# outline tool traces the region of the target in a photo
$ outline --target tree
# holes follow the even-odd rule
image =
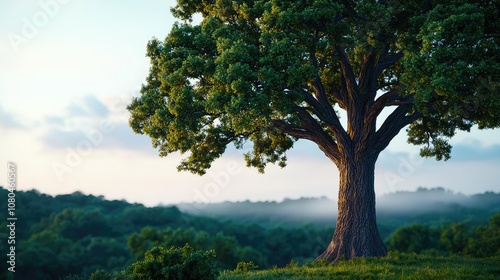
[[[440,242],[444,248],[454,254],[461,253],[466,247],[470,236],[467,224],[465,223],[453,223],[442,230],[440,237]]]
[[[470,238],[463,252],[474,257],[481,257],[500,256],[500,213],[496,213],[491,217],[488,225],[476,227],[474,230],[473,238]]]
[[[337,224],[331,243],[319,258],[335,262],[343,256],[348,259],[358,256],[383,256],[388,252],[379,235],[376,222],[374,183],[375,163],[380,153],[403,128],[407,127],[408,142],[422,146],[421,155],[448,160],[452,148],[448,142],[458,129],[468,131],[476,124],[479,129],[499,127],[500,123],[499,75],[500,71],[499,31],[499,1],[467,0],[386,1],[314,0],[178,0],[172,12],[179,19],[163,42],[153,38],[147,45],[147,55],[151,61],[150,72],[138,98],[134,98],[128,108],[131,113],[129,123],[135,132],[148,135],[162,157],[177,151],[187,155],[177,168],[202,175],[232,142],[238,150],[251,141],[252,149],[244,155],[247,164],[263,172],[267,163],[275,163],[285,167],[286,153],[298,139],[313,141],[338,168],[340,174]],[[347,115],[346,126],[342,125],[338,113],[342,109]],[[385,110],[390,114],[384,119],[379,115]],[[194,17],[203,17],[200,23],[194,23]]]
[[[397,229],[389,238],[388,245],[391,250],[396,250],[402,252],[410,252],[421,253],[422,251],[435,249],[436,250],[440,247],[439,240],[440,231],[432,228],[426,225],[415,224],[415,225],[404,226]]]

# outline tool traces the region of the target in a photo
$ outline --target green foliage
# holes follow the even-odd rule
[[[500,212],[491,217],[489,224],[485,226],[480,226],[475,229],[473,237],[469,241],[465,249],[465,253],[475,257],[479,257],[500,256]]]
[[[363,173],[356,165],[368,165],[367,170],[373,171],[377,157],[403,128],[408,127],[408,142],[422,146],[420,156],[449,160],[451,152],[449,140],[459,130],[469,131],[475,124],[480,129],[500,127],[500,51],[496,20],[500,14],[500,6],[497,2],[472,0],[434,1],[415,1],[247,0],[231,1],[179,0],[171,11],[178,20],[164,41],[153,39],[148,43],[147,52],[152,67],[138,97],[133,99],[127,108],[130,112],[129,124],[136,133],[148,135],[161,157],[177,152],[187,155],[177,168],[202,175],[210,168],[213,161],[222,156],[229,144],[247,151],[244,156],[247,166],[256,167],[261,173],[269,163],[286,166],[286,153],[298,139],[311,140],[343,173],[341,178],[367,178],[361,184],[373,192],[373,174]],[[361,250],[363,255],[385,255],[386,251],[381,244],[377,233],[375,238],[364,238],[354,235],[341,236],[335,233],[335,260],[347,252],[358,252],[359,246],[381,249]],[[353,180],[341,180],[341,196],[370,201],[359,216],[375,213],[374,198],[350,193]],[[392,106],[396,107],[385,120],[378,120],[383,110]],[[338,108],[347,114],[347,126],[340,122]],[[423,248],[406,248],[420,251],[435,244],[423,239]],[[201,14],[202,20],[193,25],[192,17]],[[350,211],[340,212],[346,220],[351,220]],[[370,227],[375,228],[375,218],[369,218]],[[341,200],[346,206],[355,201]],[[252,148],[243,147],[248,142]]]
[[[122,271],[114,273],[98,270],[87,276],[70,275],[63,279],[68,280],[133,280],[137,279],[144,280],[149,279],[153,280],[158,279],[182,279],[187,280],[191,279],[196,280],[200,279],[205,280],[211,280],[216,279],[219,273],[216,267],[215,254],[214,250],[208,251],[196,251],[187,244],[182,247],[171,247],[165,250],[162,246],[157,246],[146,252],[144,260],[137,261]]]
[[[468,130],[476,123],[480,128],[493,127],[498,127],[498,114],[490,110],[500,104],[500,99],[498,93],[499,74],[498,38],[490,37],[492,31],[491,16],[498,16],[499,3],[490,3],[475,1],[449,1],[445,3],[440,3],[429,9],[428,13],[419,16],[415,19],[421,22],[422,26],[416,35],[417,46],[414,52],[408,52],[404,61],[407,70],[403,77],[409,86],[409,93],[415,94],[416,108],[424,113],[426,117],[410,126],[410,142],[416,144],[428,143],[430,137],[432,146],[422,149],[422,155],[449,158],[450,147],[446,140],[455,134],[455,129]],[[429,102],[436,106],[430,107]]]
[[[441,228],[434,228],[424,225],[418,225],[404,226],[397,229],[388,239],[388,248],[402,252],[409,252],[437,254],[456,254],[465,255],[482,258],[496,256],[500,256],[500,213],[497,213],[492,216],[488,225],[475,227],[472,234],[466,223],[453,223]]]
[[[300,263],[294,260],[291,260],[290,263],[285,266],[287,268],[296,268],[300,267]]]
[[[121,277],[116,277],[116,275],[114,275],[105,271],[101,270],[97,270],[89,275],[90,276],[74,275],[70,275],[64,278],[64,280],[119,280],[131,279],[124,275],[126,274],[121,274]]]
[[[242,273],[254,271],[258,269],[258,266],[256,265],[252,262],[246,262],[242,261],[238,263],[234,271],[236,273]]]
[[[91,274],[87,280],[110,280],[117,279],[110,274],[104,271],[100,270],[97,271]],[[69,279],[64,279],[67,280]]]
[[[132,253],[139,259],[143,257],[145,252],[153,246],[162,246],[166,247],[173,246],[181,246],[188,243],[196,250],[206,250],[213,249],[216,254],[216,259],[219,266],[223,268],[234,268],[239,260],[256,261],[259,265],[266,266],[266,258],[257,250],[249,246],[241,247],[235,237],[226,235],[221,232],[212,235],[205,231],[197,230],[190,228],[185,229],[181,228],[174,229],[168,228],[159,231],[147,226],[138,234],[131,235],[128,240],[129,247]]]
[[[470,236],[469,232],[467,225],[462,223],[458,224],[459,223],[454,223],[447,227],[441,232],[440,237],[440,242],[446,250],[454,254],[459,253],[463,251],[467,245],[469,236]]]
[[[403,252],[412,252],[419,253],[425,250],[436,248],[439,248],[439,232],[437,229],[431,228],[425,225],[412,225],[399,228],[393,233],[389,239],[388,246],[390,250],[397,250]]]
[[[314,268],[330,266],[331,264],[327,261],[323,259],[319,260],[315,260],[311,262],[306,263],[305,262],[304,267]]]
[[[37,211],[30,212],[19,209],[26,221],[33,221],[29,228],[20,222],[19,227],[27,232],[18,232],[25,237],[16,239],[16,277],[22,279],[58,279],[68,275],[69,279],[129,279],[124,269],[136,261],[144,261],[145,252],[158,245],[168,248],[172,246],[181,247],[188,243],[196,251],[215,250],[216,267],[222,269],[235,269],[239,262],[252,263],[263,269],[274,266],[285,267],[293,258],[295,267],[298,263],[307,263],[308,268],[322,268],[325,262],[310,262],[328,245],[332,229],[310,224],[303,224],[302,220],[290,220],[286,225],[278,226],[269,224],[274,219],[262,220],[259,215],[253,217],[226,216],[215,219],[193,216],[182,213],[175,207],[146,207],[121,201],[107,201],[102,198],[77,193],[53,197],[31,191],[18,191],[15,196],[28,206],[33,205]],[[426,253],[433,252],[438,255],[454,253],[479,257],[498,255],[499,215],[492,216],[489,224],[485,225],[492,211],[498,211],[498,198],[496,194],[489,193],[471,197],[470,207],[487,207],[492,209],[450,208],[445,207],[417,214],[410,212],[399,212],[392,215],[385,214],[379,221],[388,226],[387,232],[392,233],[396,228],[409,223],[423,223],[415,228],[423,236],[415,237],[416,233],[404,230],[416,244],[401,243],[408,248],[415,248]],[[259,209],[266,208],[267,216],[272,216],[277,209],[263,203],[254,205]],[[293,210],[302,209],[298,204],[283,204]],[[240,208],[252,213],[252,205],[246,204]],[[7,242],[0,242],[0,249],[7,251]],[[108,228],[106,232],[94,227],[102,225]],[[0,196],[6,196],[6,190],[0,187]],[[8,275],[0,274],[1,279],[7,279]],[[463,246],[464,237],[466,241],[465,249],[460,250]],[[236,224],[229,219],[241,221]],[[468,219],[469,223],[458,223]],[[254,224],[261,223],[266,226]]]
[[[204,174],[214,160],[221,156],[231,142],[240,150],[245,142],[251,142],[252,150],[244,155],[247,163],[262,172],[268,162],[285,166],[286,153],[297,139],[306,139],[317,143],[322,150],[341,153],[350,145],[348,140],[361,141],[375,137],[379,142],[363,143],[381,151],[398,132],[409,124],[408,133],[410,143],[423,146],[420,155],[448,159],[451,151],[448,141],[458,130],[468,131],[475,124],[481,129],[499,127],[500,96],[499,85],[500,62],[497,31],[500,6],[497,2],[472,0],[436,1],[310,1],[295,0],[283,1],[248,0],[236,1],[203,1],[179,0],[171,12],[179,19],[163,42],[154,38],[148,43],[147,54],[151,61],[150,73],[139,97],[132,100],[128,108],[131,113],[130,125],[135,132],[148,135],[162,157],[177,151],[188,154],[177,169]],[[375,121],[382,108],[397,105],[397,110],[387,118],[379,131],[375,131]],[[333,107],[337,104],[348,114],[348,128],[343,128]],[[355,138],[359,124],[356,119],[364,120],[364,125],[374,128],[362,131],[369,134]],[[193,15],[202,15],[202,21],[193,24]]]
[[[405,254],[390,252],[387,257],[377,258],[359,258],[348,261],[341,261],[334,265],[330,265],[314,266],[306,265],[298,267],[275,268],[266,270],[244,272],[236,270],[222,272],[218,279],[314,279],[440,279],[495,279],[499,272],[498,265],[500,260],[498,257],[489,259],[480,260],[461,257],[434,257],[427,255]]]
[[[188,244],[181,248],[172,247],[168,249],[160,247],[155,247],[145,253],[145,260],[136,262],[127,269],[127,274],[134,279],[204,279],[208,280],[212,279],[216,279],[218,272],[216,269],[215,252],[213,251],[202,252],[193,250]]]

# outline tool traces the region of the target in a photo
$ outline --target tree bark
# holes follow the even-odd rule
[[[387,255],[387,250],[379,235],[376,219],[374,180],[375,163],[379,153],[371,153],[365,152],[357,154],[353,153],[348,153],[338,165],[340,175],[340,179],[338,201],[338,217],[334,234],[328,248],[317,259],[335,263],[340,260],[343,255],[347,259],[351,259],[355,257],[366,257],[383,256]]]

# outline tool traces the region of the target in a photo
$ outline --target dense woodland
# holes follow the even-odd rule
[[[188,243],[194,250],[208,251],[214,249],[217,270],[235,269],[239,262],[251,262],[260,268],[283,267],[293,260],[299,263],[311,262],[327,245],[333,229],[335,213],[327,214],[335,204],[327,199],[306,199],[256,203],[246,202],[209,205],[189,205],[149,207],[124,201],[109,201],[101,197],[86,195],[78,192],[54,197],[35,191],[21,191],[16,193],[16,215],[18,219],[16,226],[16,279],[56,279],[70,275],[88,275],[98,270],[110,272],[122,270],[136,261],[144,259],[145,252],[158,244],[168,249],[172,246],[181,247]],[[488,193],[471,196],[457,195],[439,188],[430,190],[420,189],[416,192],[400,192],[381,197],[378,222],[382,236],[390,250],[438,255],[460,254],[475,257],[486,257],[500,254],[500,194]],[[6,230],[1,235],[0,250],[7,253]],[[326,205],[323,211],[318,210],[308,211],[315,205]],[[6,264],[2,262],[1,274],[7,273]],[[7,198],[7,191],[1,187],[0,195]],[[7,200],[3,199],[1,207],[7,210]],[[2,219],[1,227],[6,229],[6,220]],[[0,275],[1,279],[8,279],[6,275]]]

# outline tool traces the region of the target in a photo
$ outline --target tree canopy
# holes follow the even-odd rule
[[[149,135],[162,157],[177,151],[188,154],[177,169],[203,174],[215,159],[221,156],[230,142],[240,149],[249,141],[254,149],[245,155],[246,163],[263,171],[268,162],[285,166],[286,153],[297,139],[312,140],[337,166],[348,146],[383,150],[401,129],[408,126],[408,142],[421,146],[421,156],[435,156],[438,160],[450,158],[451,145],[447,141],[459,130],[469,131],[475,124],[481,129],[498,127],[500,123],[499,75],[500,71],[499,30],[499,1],[465,0],[392,1],[266,0],[178,0],[172,12],[179,20],[164,41],[153,39],[147,45],[147,55],[151,60],[150,72],[139,97],[134,99],[128,107],[131,113],[130,124],[135,132]],[[346,110],[348,127],[343,127],[339,119],[339,110]],[[384,109],[393,109],[385,120],[376,120]],[[201,15],[202,21],[194,23],[193,18]]]

